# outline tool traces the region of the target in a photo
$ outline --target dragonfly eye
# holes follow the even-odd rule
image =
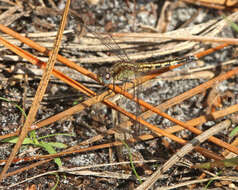
[[[187,57],[187,61],[190,62],[197,61],[198,59],[196,56],[192,55]]]
[[[102,74],[102,81],[104,84],[108,84],[112,83],[112,78],[110,73],[108,72],[106,72],[106,74],[105,72],[103,76]]]
[[[109,73],[109,69],[106,68],[105,70],[105,68],[101,68],[99,74],[99,79],[102,83],[108,85],[106,84],[111,84],[112,82],[112,77],[110,71]]]
[[[110,73],[106,73],[105,78],[106,80],[110,80],[111,76]]]

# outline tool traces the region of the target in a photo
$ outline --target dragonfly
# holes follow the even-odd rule
[[[103,36],[97,32],[91,29],[88,25],[84,23],[83,19],[76,13],[71,11],[75,17],[76,16],[82,29],[84,27],[87,31],[94,35],[95,38],[99,40],[102,44],[108,48],[108,50],[119,50],[114,53],[117,57],[118,57],[120,61],[119,61],[111,67],[98,73],[99,75],[99,81],[105,86],[112,84],[116,84],[114,82],[119,80],[120,81],[130,81],[131,77],[136,78],[135,76],[139,73],[154,73],[159,70],[167,67],[177,65],[183,63],[188,63],[196,61],[198,59],[194,56],[188,56],[180,58],[177,58],[165,60],[161,60],[153,62],[135,62],[131,60],[125,51],[125,50],[120,48],[119,44],[115,42],[114,38],[109,34]],[[138,107],[135,108],[139,109],[139,104],[140,103],[136,102]],[[138,90],[137,92],[133,94],[135,94],[139,95]]]
[[[153,73],[159,70],[159,69],[184,63],[188,63],[196,61],[197,59],[196,57],[191,55],[183,58],[177,58],[159,61],[152,63],[135,63],[127,61],[128,62],[119,62],[115,64],[104,74],[100,76],[100,81],[104,84],[108,85],[113,83],[113,81],[118,80],[129,79],[131,75],[135,75],[135,73],[148,73],[152,72]]]
[[[118,57],[120,61],[103,71],[98,73],[98,78],[101,83],[106,87],[112,83],[114,88],[115,81],[130,81],[132,76],[134,80],[137,74],[142,74],[140,73],[148,74],[149,71],[153,73],[163,68],[183,63],[187,63],[192,62],[198,59],[194,56],[187,56],[187,57],[156,61],[152,63],[141,62],[141,63],[130,60],[130,59],[125,50],[120,48],[119,44],[115,42],[114,38],[110,34],[102,35],[95,31],[90,29],[87,24],[84,23],[80,16],[76,13],[73,14],[76,16],[82,29],[84,28],[93,35],[97,39],[110,51],[116,52],[114,54]],[[139,140],[137,135],[141,134],[141,127],[137,125],[138,120],[137,119],[133,121],[133,125],[134,131],[126,127],[121,125],[120,114],[117,114],[118,112],[114,113],[120,118],[113,121],[113,129],[115,132],[115,139],[124,142],[131,136]],[[123,154],[122,147],[118,147],[116,152],[118,156],[119,160],[123,160]],[[140,101],[135,101],[136,105],[136,117],[139,116],[140,107],[139,102]],[[139,90],[134,90],[134,95],[136,94],[137,100],[138,100],[139,94]],[[138,85],[133,83],[134,87]],[[112,118],[116,118],[112,116]]]
[[[111,67],[105,70],[98,73],[99,77],[99,81],[105,86],[112,84],[114,88],[115,81],[129,81],[133,75],[133,79],[137,78],[135,77],[138,73],[142,73],[155,72],[163,68],[183,63],[187,63],[192,62],[198,59],[194,56],[187,56],[187,57],[156,61],[152,63],[142,62],[141,63],[132,61],[127,54],[124,49],[121,49],[118,43],[116,43],[113,37],[109,34],[106,35],[106,37],[90,29],[76,13],[76,15],[81,26],[81,28],[85,27],[87,31],[93,34],[96,39],[100,40],[101,43],[110,50],[119,50],[114,53],[119,59],[119,61]],[[141,127],[135,124],[138,122],[137,119],[133,121],[134,125],[133,126],[134,130],[131,130],[120,125],[120,119],[116,119],[113,123],[114,127],[113,129],[118,132],[115,133],[115,138],[123,142],[128,138],[127,134],[132,135],[136,140],[141,131]],[[116,152],[117,152],[119,160],[121,159],[124,160],[122,151],[120,146]],[[138,101],[136,101],[136,118],[139,114],[140,105]],[[139,95],[139,89],[135,92],[134,90],[134,96],[136,93],[138,99]],[[117,114],[117,118],[121,118],[119,114]],[[134,88],[137,84],[133,84]]]
[[[119,44],[118,44],[110,34],[103,36],[97,32],[91,29],[90,28],[87,24],[85,24],[83,20],[78,13],[72,10],[71,9],[71,14],[74,15],[81,26],[81,28],[85,27],[87,31],[94,35],[96,39],[97,39],[106,47],[111,51],[112,49],[114,54],[118,57],[120,61],[119,61],[110,68],[105,71],[102,72],[104,73],[99,73],[99,78],[100,82],[104,84],[104,85],[113,84],[113,81],[127,79],[124,81],[128,81],[129,78],[137,73],[145,73],[157,71],[162,68],[180,64],[183,63],[189,63],[197,60],[198,59],[194,56],[189,56],[181,58],[177,58],[165,60],[156,61],[151,63],[147,62],[135,62],[131,60],[130,59],[124,49],[120,48]]]

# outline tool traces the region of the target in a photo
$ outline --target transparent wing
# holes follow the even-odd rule
[[[131,61],[127,55],[124,49],[120,48],[119,44],[117,43],[116,42],[110,34],[105,34],[107,35],[103,36],[97,32],[91,29],[87,26],[82,19],[76,12],[72,11],[70,12],[74,14],[73,15],[77,17],[77,21],[79,21],[80,25],[85,28],[86,28],[86,30],[94,35],[104,46],[108,48],[108,50],[112,51],[113,54],[119,58],[121,62],[131,62]],[[116,50],[118,51],[115,51]]]
[[[96,32],[91,30],[87,27],[85,26],[90,33],[91,33],[100,40],[102,44],[106,46],[109,50],[113,50],[117,49],[119,51],[113,51],[114,54],[123,62],[131,62],[129,58],[123,48],[122,50],[119,45],[113,38],[110,34],[105,35],[107,36],[102,36],[101,34],[97,33]]]

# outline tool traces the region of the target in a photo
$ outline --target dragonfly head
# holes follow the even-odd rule
[[[196,56],[192,55],[191,55],[187,57],[187,62],[191,62],[199,60],[198,59]]]
[[[106,85],[112,84],[113,82],[113,78],[111,72],[108,68],[102,67],[99,71],[98,75],[99,77],[100,82]]]

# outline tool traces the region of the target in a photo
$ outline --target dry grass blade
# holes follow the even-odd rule
[[[85,172],[87,168],[88,169],[97,168],[107,166],[112,166],[126,164],[130,164],[130,162],[118,162],[116,163],[102,164],[98,164],[87,166],[79,167],[69,168],[63,167],[58,170],[47,172],[40,174],[22,181],[12,185],[9,187],[13,187],[22,183],[38,178],[42,176],[45,176],[54,173],[68,173],[76,175],[85,175],[89,174],[90,176],[90,171],[87,173]],[[134,163],[152,163],[158,161],[156,160],[144,160],[140,161],[134,161]],[[121,179],[122,179],[123,176],[126,176],[126,178],[132,177],[132,175],[130,174],[122,174],[122,176],[121,177],[117,175],[118,178]],[[112,177],[109,175],[105,176],[108,177]],[[80,172],[82,171],[83,173]],[[92,172],[91,174],[93,174]]]
[[[43,75],[34,99],[30,110],[24,125],[21,131],[18,141],[14,147],[0,175],[0,181],[2,181],[5,177],[5,175],[13,160],[18,151],[21,146],[24,139],[28,132],[28,128],[31,126],[34,121],[37,111],[44,94],[52,72],[54,65],[56,61],[56,57],[58,53],[63,31],[65,26],[70,3],[70,0],[68,0],[66,4],[65,11],[63,17],[57,37],[54,45],[54,49],[52,55],[51,55],[45,71]]]
[[[228,176],[215,176],[214,174],[214,177],[203,179],[193,180],[187,181],[183,183],[175,184],[177,185],[172,185],[168,187],[160,187],[155,189],[158,190],[168,190],[172,189],[171,190],[181,187],[185,188],[185,186],[188,186],[193,185],[199,183],[207,182],[215,180],[225,181],[229,181],[236,182],[238,181],[238,177]]]
[[[175,35],[177,36],[172,35],[160,34],[142,33],[135,34],[127,33],[124,33],[120,34],[114,34],[115,37],[120,37],[120,38],[124,37],[130,38],[138,38],[138,42],[142,37],[149,40],[151,39],[151,38],[155,40],[156,39],[168,39],[172,40],[189,41],[207,42],[220,43],[226,43],[234,45],[236,45],[238,44],[238,40],[234,38],[228,38],[203,36],[187,34],[186,36],[182,35]],[[136,39],[134,40],[137,41]]]
[[[209,7],[211,8],[220,10],[229,9],[233,11],[237,11],[237,2],[236,0],[234,1],[205,1],[201,0],[197,1],[191,0],[181,0],[188,3],[193,3],[191,4],[202,6]]]

